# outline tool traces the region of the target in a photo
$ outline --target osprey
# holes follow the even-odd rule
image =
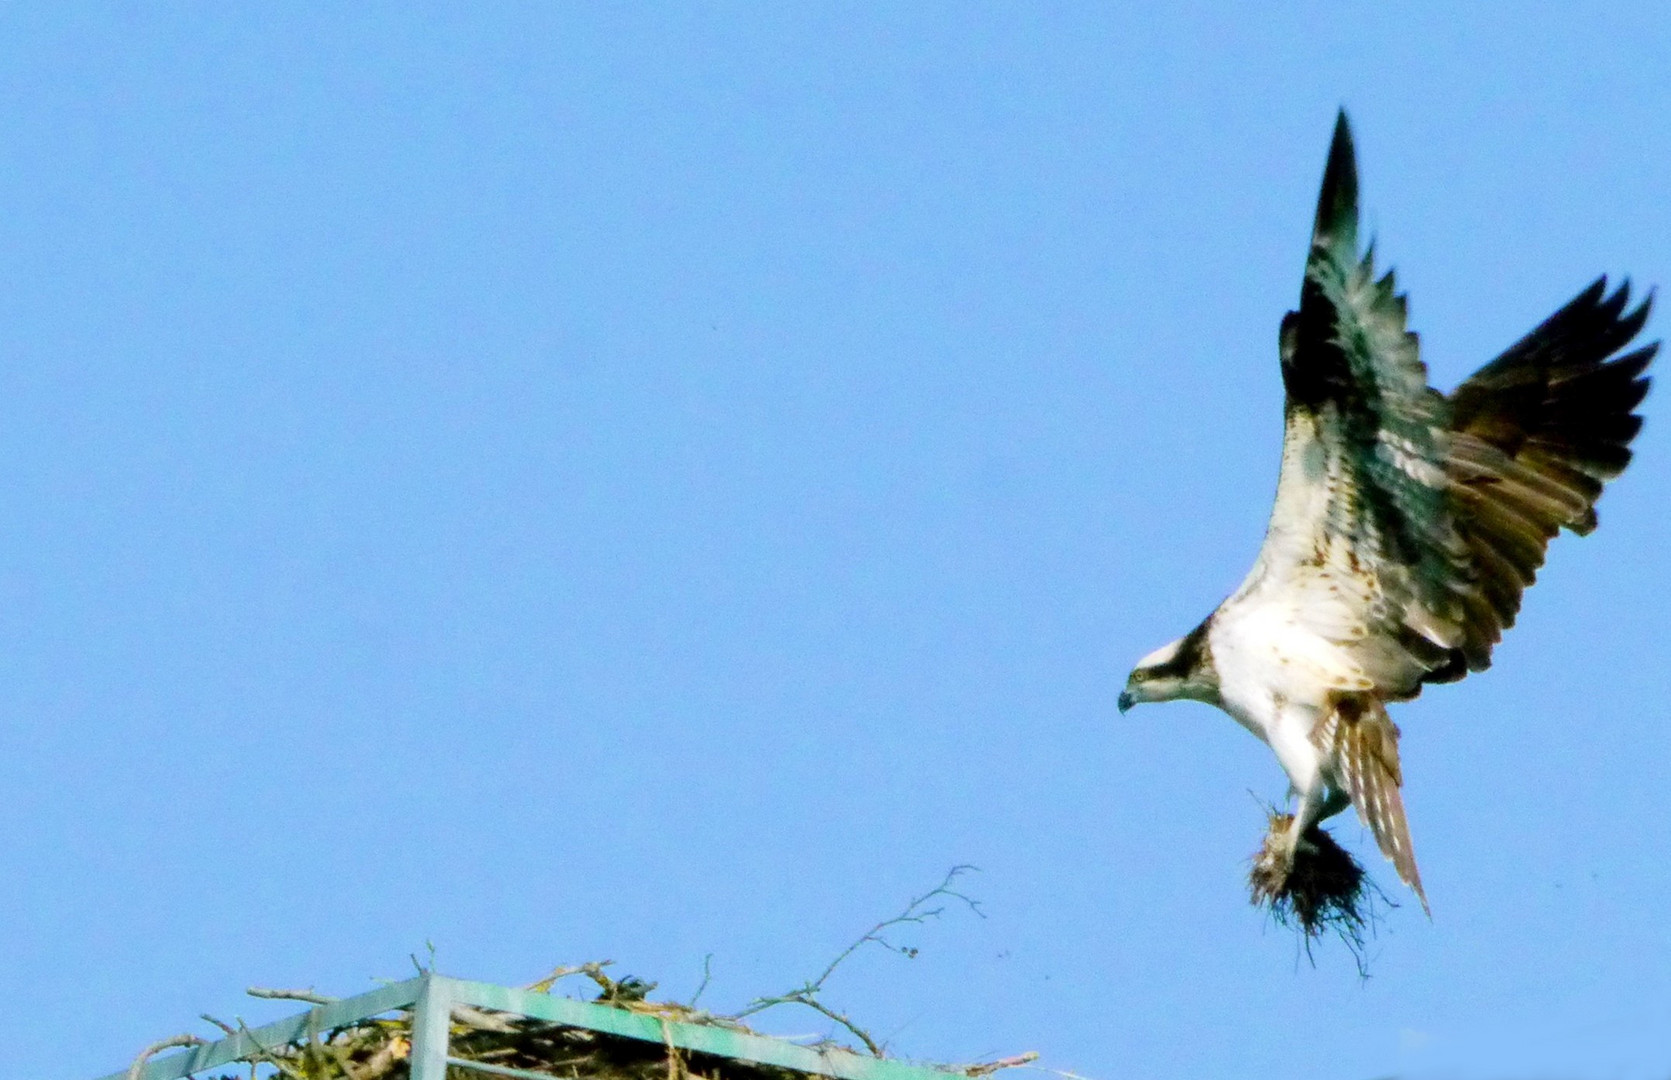
[[[1357,169],[1345,111],[1340,112],[1329,151],[1298,308],[1280,322],[1279,353],[1285,396],[1282,461],[1272,517],[1254,566],[1240,587],[1193,631],[1140,660],[1118,701],[1122,713],[1137,703],[1190,699],[1216,705],[1270,746],[1290,781],[1296,804],[1291,823],[1266,843],[1275,864],[1268,897],[1285,881],[1308,828],[1352,805],[1404,881],[1427,906],[1406,822],[1396,728],[1385,705],[1415,698],[1426,684],[1452,682],[1489,666],[1493,647],[1510,625],[1556,531],[1591,532],[1602,486],[1626,468],[1657,342],[1618,356],[1644,326],[1652,296],[1630,311],[1628,281],[1609,295],[1604,276],[1446,397],[1431,388],[1392,273],[1376,278],[1372,253],[1358,250]]]

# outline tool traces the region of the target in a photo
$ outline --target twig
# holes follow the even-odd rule
[[[180,1034],[154,1043],[144,1049],[134,1060],[127,1073],[127,1080],[139,1080],[145,1071],[145,1067],[150,1058],[167,1049],[205,1045],[206,1041],[200,1037],[192,1034]]]
[[[431,974],[435,971],[437,950],[433,942],[426,939],[425,943],[430,963],[427,968],[418,960],[415,953],[409,954],[410,959],[419,976]]]
[[[1035,1051],[1029,1051],[1021,1054],[1003,1058],[994,1061],[969,1066],[963,1070],[965,1074],[971,1077],[985,1076],[1004,1069],[1022,1066],[1037,1060],[1040,1055]]]
[[[515,1026],[501,1016],[486,1012],[469,1005],[452,1005],[451,1019],[469,1026],[505,1034],[513,1033],[517,1030]]]
[[[245,1036],[256,1049],[249,1057],[253,1065],[256,1061],[274,1066],[278,1071],[278,1075],[299,1080],[306,1080],[305,1076],[279,1057],[275,1050],[262,1044],[242,1019],[238,1018],[239,1033]]]
[[[585,975],[590,978],[598,985],[605,996],[612,993],[616,985],[615,981],[611,979],[603,972],[603,968],[614,965],[615,961],[610,960],[583,963],[579,966],[576,973]]]
[[[961,901],[979,917],[984,918],[979,902],[950,887],[959,876],[969,872],[978,872],[978,868],[964,863],[951,868],[936,888],[912,900],[900,914],[877,924],[841,952],[809,986],[816,992],[843,961],[864,944],[871,942],[912,959],[917,955],[917,948],[897,946],[882,936],[886,928],[906,924],[921,924],[939,916],[945,911],[943,906],[924,908],[929,901],[942,897]]]
[[[613,964],[613,960],[582,964],[578,973],[587,975],[601,988],[597,1003],[629,1008],[642,1005],[648,1005],[647,996],[659,984],[631,975],[626,975],[619,980],[612,979],[603,972],[604,967]]]
[[[945,907],[923,908],[930,901],[939,897],[954,898],[963,902],[977,915],[984,918],[978,902],[950,887],[959,876],[978,869],[970,865],[961,864],[952,868],[936,888],[912,900],[900,914],[876,924],[839,953],[818,977],[797,990],[781,997],[791,999],[798,995],[816,994],[837,968],[864,944],[873,943],[910,958],[917,956],[917,948],[898,946],[887,940],[882,933],[890,927],[909,923],[921,924],[942,914]],[[779,1002],[780,998],[759,998],[734,1017],[740,1019]]]
[[[230,1025],[209,1014],[200,1014],[200,1018],[222,1030],[226,1035],[231,1036],[237,1034],[236,1029]]]
[[[686,1008],[693,1009],[709,985],[711,973],[711,962],[714,954],[709,953],[704,956],[702,978],[696,990],[692,996],[686,1003]]]
[[[249,996],[265,999],[297,1000],[317,1005],[333,1004],[338,998],[318,994],[311,990],[289,989],[278,989],[258,987],[247,987],[246,992]]]
[[[827,1017],[846,1028],[852,1034],[861,1040],[868,1051],[874,1056],[880,1058],[885,1056],[882,1048],[866,1031],[855,1024],[849,1017],[826,1006],[810,995],[788,995],[781,1003],[793,1003],[805,1006]]]
[[[540,993],[549,993],[556,982],[573,975],[582,973],[583,966],[559,965],[543,978],[535,982],[524,985],[523,990]],[[603,963],[612,963],[610,960]]]
[[[911,959],[918,955],[917,947],[898,945],[888,939],[885,933],[889,928],[907,924],[923,924],[944,914],[945,906],[927,906],[935,899],[959,900],[979,917],[985,918],[978,901],[951,886],[961,875],[978,870],[971,865],[961,864],[951,868],[937,887],[911,901],[901,913],[876,924],[840,952],[814,980],[784,994],[757,998],[741,1011],[726,1018],[735,1022],[771,1007],[786,1004],[798,1004],[812,1009],[839,1023],[860,1039],[874,1056],[884,1056],[881,1048],[873,1038],[844,1015],[822,1004],[817,997],[838,967],[860,948],[870,942]]]

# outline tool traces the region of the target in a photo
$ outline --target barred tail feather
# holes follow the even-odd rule
[[[1340,780],[1362,820],[1371,829],[1383,854],[1392,862],[1401,879],[1416,893],[1426,912],[1431,913],[1420,878],[1400,790],[1402,781],[1397,749],[1398,731],[1379,702],[1367,700],[1340,708],[1336,745]]]

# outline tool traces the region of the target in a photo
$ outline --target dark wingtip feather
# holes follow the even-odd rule
[[[1650,316],[1655,298],[1656,289],[1650,288],[1640,301],[1635,309],[1619,319],[1622,331],[1628,331],[1625,335],[1627,340],[1634,337],[1643,327]],[[1621,312],[1629,303],[1631,281],[1627,277],[1623,280],[1616,293]]]
[[[1459,529],[1472,552],[1479,576],[1464,645],[1469,667],[1478,671],[1489,663],[1491,649],[1514,620],[1524,589],[1534,581],[1548,542],[1561,527],[1583,536],[1598,527],[1595,504],[1606,482],[1618,476],[1632,459],[1630,444],[1643,425],[1635,411],[1650,388],[1647,371],[1660,343],[1651,341],[1624,353],[1646,324],[1655,294],[1650,288],[1632,309],[1630,280],[1624,278],[1610,293],[1606,275],[1600,276],[1554,314],[1463,383],[1451,397],[1452,452],[1448,463],[1458,495]]]
[[[1355,247],[1358,212],[1358,183],[1353,141],[1346,113],[1343,107],[1338,114],[1324,175],[1314,227],[1313,243],[1318,246],[1332,247],[1338,244]]]

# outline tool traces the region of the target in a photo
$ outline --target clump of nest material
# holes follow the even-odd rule
[[[753,1062],[718,1057],[517,1015],[465,1006],[453,1006],[448,1052],[455,1057],[492,1066],[560,1076],[570,1080],[806,1080],[799,1072]],[[361,1020],[298,1044],[269,1047],[249,1064],[271,1066],[283,1080],[399,1080],[408,1076],[412,1042],[412,1016],[404,1012]],[[605,964],[594,963],[562,968],[526,989],[549,992],[555,981],[570,975],[588,975],[599,987],[594,1002],[674,1020],[712,1024],[748,1031],[744,1026],[682,1005],[648,1001],[647,994],[656,985],[630,976],[615,981],[604,972]],[[307,992],[252,990],[251,994],[321,1003],[329,1000]],[[222,1074],[217,1080],[246,1080],[242,1075]],[[233,1028],[206,1017],[231,1033]]]
[[[788,1068],[705,1053],[512,1014],[463,1006],[453,1006],[448,1054],[468,1062],[573,1080],[810,1080],[806,1074]],[[249,1067],[270,1066],[274,1076],[288,1080],[400,1080],[408,1076],[413,1034],[411,1013],[402,1012],[361,1020],[295,1044],[269,1047],[248,1061]],[[655,984],[630,976],[615,980],[605,973],[606,962],[562,968],[526,989],[549,993],[554,982],[571,975],[589,976],[599,987],[593,1002],[678,1022],[718,1026],[758,1035],[738,1021],[686,1005],[648,1000]],[[256,997],[293,999],[319,1004],[333,1000],[305,991],[251,989]],[[955,1069],[974,1078],[1036,1058],[1031,1054],[998,1062]],[[248,1080],[241,1068],[240,1073],[221,1073],[215,1080]],[[135,1073],[150,1055],[165,1045],[157,1044],[135,1063]],[[231,1035],[234,1026],[205,1017]],[[452,1069],[448,1077],[483,1075]],[[169,1040],[167,1045],[185,1045],[184,1039]]]
[[[1248,880],[1253,905],[1267,907],[1277,924],[1297,929],[1309,956],[1312,943],[1331,930],[1338,935],[1352,952],[1363,973],[1366,936],[1373,931],[1378,903],[1391,903],[1351,854],[1338,844],[1329,832],[1315,823],[1304,832],[1294,852],[1291,865],[1286,866],[1282,854],[1293,819],[1292,815],[1272,812],[1260,851],[1255,854]]]

